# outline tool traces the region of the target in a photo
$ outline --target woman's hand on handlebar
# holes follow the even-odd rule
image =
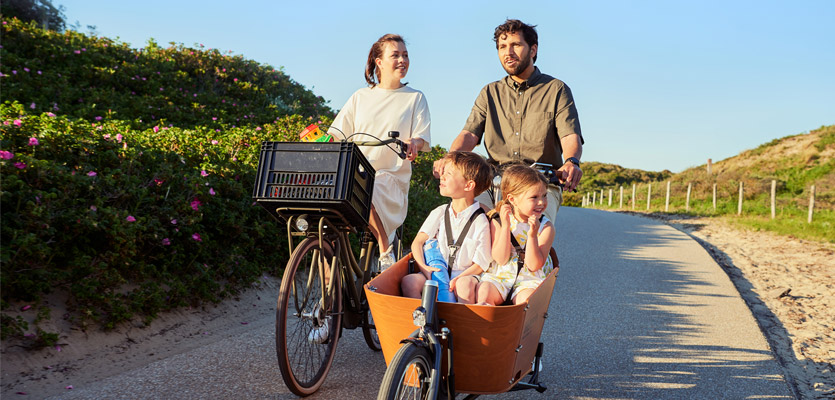
[[[405,146],[406,146],[405,151],[407,161],[414,161],[417,156],[419,151],[424,146],[425,142],[422,138],[410,138],[402,141]]]

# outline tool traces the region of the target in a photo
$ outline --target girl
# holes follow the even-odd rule
[[[501,305],[510,294],[513,304],[524,303],[532,293],[553,269],[553,262],[550,257],[549,253],[555,234],[553,224],[543,213],[547,206],[547,179],[535,169],[524,165],[515,165],[505,169],[502,175],[501,189],[502,199],[491,212],[492,256],[495,262],[482,276],[477,288],[477,304]]]
[[[409,183],[411,175],[411,163],[419,151],[430,151],[430,116],[427,101],[422,92],[411,88],[401,81],[407,74],[410,62],[404,40],[399,35],[387,34],[378,39],[370,49],[365,70],[365,79],[369,86],[358,90],[350,97],[333,122],[328,133],[335,137],[346,137],[358,131],[386,140],[389,131],[398,131],[403,142],[407,144],[407,160],[402,160],[386,146],[364,146],[360,148],[376,170],[369,225],[380,247],[380,267],[381,271],[395,262],[390,243],[395,231],[405,220],[407,209]],[[358,135],[356,140],[367,141],[368,136]]]

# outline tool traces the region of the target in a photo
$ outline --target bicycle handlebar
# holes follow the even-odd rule
[[[351,141],[358,146],[387,146],[398,155],[401,159],[406,159],[407,156],[406,151],[408,145],[399,139],[399,131],[389,131],[388,134],[389,139],[380,139],[373,135],[367,133],[359,132],[354,133],[342,139],[343,143],[355,135],[367,135],[375,139],[372,141]],[[393,143],[397,146],[398,150],[395,149],[388,145]]]

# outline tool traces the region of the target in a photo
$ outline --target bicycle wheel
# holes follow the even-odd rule
[[[366,309],[363,316],[363,324],[362,329],[364,338],[368,347],[374,351],[381,351],[381,346],[379,338],[373,318],[373,316],[367,305],[367,299],[364,290],[361,295],[363,306]]]
[[[407,341],[398,351],[393,358],[386,371],[376,400],[413,399],[435,398],[435,394],[428,394],[432,367],[430,354],[426,348]]]
[[[341,279],[336,279],[332,298],[322,307],[322,284],[324,280],[319,274],[320,248],[318,239],[306,238],[294,251],[285,270],[277,303],[276,338],[276,348],[279,367],[285,383],[292,392],[299,396],[307,396],[317,391],[322,384],[332,364],[341,329]],[[326,275],[335,266],[329,265],[332,259],[333,251],[329,243],[325,243],[323,251]]]

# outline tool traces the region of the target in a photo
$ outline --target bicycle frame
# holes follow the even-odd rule
[[[351,317],[348,321],[348,328],[356,327],[357,319],[361,317],[364,311],[359,300],[361,295],[362,285],[371,278],[371,257],[369,257],[374,245],[373,239],[368,232],[364,232],[361,242],[359,262],[351,249],[348,234],[356,229],[339,229],[325,217],[320,217],[315,230],[309,228],[305,231],[294,231],[293,227],[295,222],[300,216],[286,216],[287,221],[288,243],[291,255],[294,249],[292,237],[297,236],[317,238],[319,242],[319,247],[324,249],[324,242],[331,244],[334,251],[333,259],[329,260],[329,265],[338,267],[326,271],[324,255],[320,252],[316,255],[319,259],[318,266],[318,276],[326,277],[320,286],[322,291],[320,306],[324,308],[335,296],[334,292],[336,285],[331,284],[337,279],[342,279],[342,287],[346,289],[348,295],[343,298],[344,309],[349,311],[345,316]],[[293,208],[294,211],[305,210],[320,212],[331,212],[339,216],[338,210],[328,209],[317,209]],[[276,211],[281,214],[282,208]]]

